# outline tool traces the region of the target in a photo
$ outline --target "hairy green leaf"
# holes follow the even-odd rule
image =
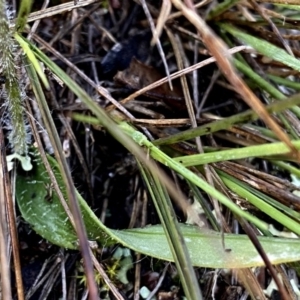
[[[16,184],[16,195],[18,204],[23,217],[33,228],[40,235],[51,242],[65,248],[78,249],[76,234],[55,192],[52,188],[48,174],[40,158],[34,150],[32,162],[33,168],[29,173],[19,169]],[[226,250],[222,248],[221,235],[211,230],[201,231],[195,226],[180,225],[194,266],[217,268],[242,268],[263,265],[262,260],[246,235],[225,235]],[[120,230],[111,230],[101,223],[78,193],[78,197],[90,241],[95,240],[105,246],[120,243],[133,250],[144,254],[169,261],[173,261],[173,257],[171,252],[162,226],[149,226],[142,229]],[[269,258],[273,264],[300,260],[300,240],[260,237],[260,241]],[[52,157],[47,157],[64,196],[67,194],[61,178],[56,161]]]

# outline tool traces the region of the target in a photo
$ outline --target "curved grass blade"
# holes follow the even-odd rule
[[[47,89],[49,88],[49,84],[47,79],[41,67],[41,66],[32,50],[30,48],[28,44],[21,38],[19,34],[15,34],[14,37],[19,44],[22,48],[28,59],[32,64],[34,68],[38,74],[44,85]]]

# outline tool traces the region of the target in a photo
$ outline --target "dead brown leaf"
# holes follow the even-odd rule
[[[163,78],[163,76],[155,69],[140,62],[134,58],[131,62],[130,67],[123,71],[119,71],[114,78],[114,80],[134,90],[139,90]],[[179,110],[186,110],[184,98],[182,92],[180,88],[176,86],[173,87],[173,90],[170,90],[169,85],[165,83],[161,85],[150,90],[146,91],[144,95],[150,98],[161,100],[172,108]]]

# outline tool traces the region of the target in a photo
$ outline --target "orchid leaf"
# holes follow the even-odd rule
[[[54,190],[51,190],[51,182],[47,172],[37,152],[33,151],[32,163],[34,168],[30,171],[18,170],[16,185],[16,195],[18,204],[23,217],[38,234],[52,243],[65,248],[78,249],[76,234]],[[237,235],[229,234],[225,235],[226,250],[222,248],[222,238],[220,234],[211,230],[201,230],[197,227],[181,224],[181,229],[194,266],[216,268],[242,268],[263,265],[263,261],[246,235]],[[119,243],[133,250],[157,258],[173,262],[173,258],[162,225],[151,226],[141,229],[119,230],[111,230],[101,223],[81,196],[77,193],[89,240],[95,240],[101,245],[107,246]],[[300,260],[300,241],[296,239],[289,239],[261,237],[259,239],[270,260],[274,264],[289,262]],[[62,183],[57,163],[52,157],[48,156],[48,160],[53,170],[64,197],[66,196],[66,190]]]

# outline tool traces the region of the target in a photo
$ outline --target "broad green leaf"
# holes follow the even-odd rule
[[[40,159],[34,150],[32,162],[33,168],[29,173],[19,169],[16,184],[16,195],[18,204],[23,217],[33,228],[40,235],[51,242],[64,248],[77,249],[77,236],[62,207],[55,192],[51,190],[49,177]],[[263,265],[262,260],[246,235],[225,235],[225,244],[228,251],[222,250],[221,235],[213,231],[201,231],[195,226],[180,225],[194,266],[217,268],[242,268]],[[111,230],[100,222],[86,203],[78,193],[79,200],[89,239],[98,241],[102,245],[108,246],[116,243],[120,243],[133,250],[144,254],[169,261],[174,261],[163,229],[160,225],[156,226],[149,226],[143,229],[119,230]],[[300,260],[300,240],[260,237],[260,241],[269,258],[273,264]],[[63,194],[66,195],[66,191],[63,185],[56,161],[52,157],[47,157],[54,172]]]
[[[70,249],[78,249],[77,236],[68,218],[52,185],[48,174],[39,156],[33,150],[33,157],[32,161],[33,167],[32,171],[26,172],[19,169],[16,184],[16,195],[20,210],[24,219],[30,223],[35,231],[43,237],[53,243],[62,247]],[[108,235],[105,233],[103,224],[99,222],[97,218],[82,198],[79,193],[77,193],[79,200],[84,221],[88,230],[89,239],[93,240],[97,240],[103,244],[108,243]],[[63,181],[57,163],[50,155],[48,159],[64,197],[66,200],[66,190],[62,183]]]
[[[219,233],[212,231],[207,231],[201,232],[197,227],[193,226],[182,225],[181,229],[185,239],[194,266],[214,268],[241,268],[265,265],[246,234],[242,235],[225,234],[225,241],[226,251],[222,248],[221,237]],[[170,261],[172,256],[168,246],[162,226],[152,226],[141,229],[135,229],[120,231],[117,234],[119,239],[126,243],[128,248],[139,241],[143,242],[143,247],[141,242],[139,248],[141,253],[165,260]],[[297,239],[287,239],[277,238],[259,237],[259,241],[267,254],[272,264],[277,264],[289,261],[296,261],[300,260],[300,241]]]
[[[290,55],[284,50],[264,40],[255,37],[242,31],[231,25],[227,24],[220,24],[220,27],[228,32],[248,45],[252,47],[260,53],[274,60],[282,63],[294,69],[295,70],[300,71],[300,61],[296,58]]]

